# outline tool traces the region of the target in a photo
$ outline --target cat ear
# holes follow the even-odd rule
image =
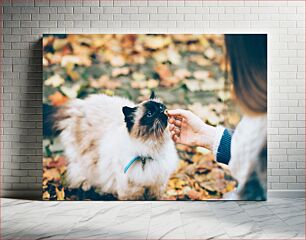
[[[125,117],[124,119],[126,123],[126,128],[127,126],[128,131],[132,131],[131,130],[134,124],[134,113],[137,109],[137,107],[132,108],[127,106],[124,106],[122,109],[122,111]]]
[[[151,92],[150,99],[152,99],[156,98],[155,92],[152,90]]]
[[[136,107],[133,108],[126,106],[125,105],[122,109],[122,111],[125,116],[125,117],[129,117],[136,111]]]

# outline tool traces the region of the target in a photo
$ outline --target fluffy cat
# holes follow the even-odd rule
[[[121,200],[152,199],[159,199],[164,190],[170,175],[177,168],[178,158],[175,147],[167,130],[167,117],[164,113],[165,107],[152,93],[150,99],[137,105],[131,101],[121,97],[98,94],[90,96],[84,100],[76,99],[71,101],[64,107],[59,110],[57,114],[58,119],[57,124],[61,131],[60,138],[68,161],[67,176],[70,187],[77,188],[81,186],[85,191],[92,187],[104,193],[110,193],[116,196]],[[138,157],[142,158],[130,164],[129,169],[127,166],[133,158]]]

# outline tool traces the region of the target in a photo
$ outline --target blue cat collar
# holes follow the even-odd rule
[[[124,168],[124,172],[125,174],[134,162],[141,159],[141,157],[139,156],[135,156],[137,157],[132,158]]]

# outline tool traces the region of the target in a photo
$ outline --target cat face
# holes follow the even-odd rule
[[[154,91],[152,93],[149,100],[143,102],[136,107],[132,108],[125,106],[122,110],[124,114],[125,118],[126,126],[130,134],[135,137],[144,140],[153,139],[151,140],[156,140],[160,139],[163,135],[164,131],[167,126],[167,121],[168,119],[164,112],[166,108],[164,104],[160,103],[155,97]]]

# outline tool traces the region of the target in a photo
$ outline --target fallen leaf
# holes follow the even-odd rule
[[[43,167],[47,167],[52,160],[53,162],[53,158],[49,157],[51,158],[48,158],[44,157],[43,160]]]
[[[136,89],[143,89],[147,87],[147,82],[145,81],[133,81],[135,82],[131,82],[131,86]]]
[[[122,67],[124,68],[114,68],[112,71],[112,77],[116,77],[122,75],[128,75],[130,71],[131,70],[127,67]]]
[[[211,76],[210,72],[208,71],[202,70],[197,70],[199,71],[195,71],[193,74],[194,78],[200,80],[204,80]]]
[[[62,59],[62,54],[61,54],[57,52],[53,54],[51,53],[49,53],[45,54],[45,57],[48,61],[50,65],[56,64],[60,64]]]
[[[181,62],[181,56],[178,52],[174,47],[175,46],[170,46],[172,47],[168,47],[167,52],[168,59],[172,64],[179,65]]]
[[[113,90],[121,86],[121,82],[117,80],[114,80],[110,79],[108,75],[103,75],[98,79],[96,80],[92,78],[90,80],[90,86],[94,88],[106,88],[106,90]]]
[[[50,199],[50,195],[48,191],[45,191],[43,194],[43,200],[49,200]]]
[[[53,161],[48,162],[47,167],[50,168],[58,168],[58,169],[62,167],[62,166],[66,166],[67,165],[67,161],[66,161],[65,157],[61,156],[59,156],[53,159],[51,160]]]
[[[156,61],[160,63],[164,63],[164,62],[168,61],[169,58],[168,57],[167,51],[165,50],[159,50],[161,51],[156,51],[156,52],[152,54],[152,56]]]
[[[192,200],[201,200],[201,193],[198,192],[192,189],[192,191],[191,189],[188,193],[188,197]]]
[[[49,62],[47,58],[43,57],[43,66],[46,67],[49,65]]]
[[[194,62],[198,64],[198,65],[203,67],[210,66],[211,64],[211,62],[207,59],[206,59],[201,55],[192,55],[194,56],[190,56],[189,60],[192,62]]]
[[[65,39],[55,38],[53,43],[53,47],[55,51],[59,51],[60,50],[66,46],[68,42],[67,39]]]
[[[64,189],[63,187],[60,191],[57,187],[56,190],[57,201],[58,200],[65,200],[65,194]]]
[[[199,81],[191,80],[185,80],[184,82],[189,90],[192,92],[198,91],[201,90],[201,85]]]
[[[50,169],[46,169],[43,174],[43,178],[48,180],[49,181],[53,180],[55,181],[59,181],[61,177],[59,172],[56,168],[52,168]]]
[[[211,59],[215,58],[216,54],[214,49],[210,47],[211,48],[207,48],[207,49],[204,53],[207,58]]]
[[[153,88],[157,88],[159,84],[159,81],[158,81],[154,79],[149,79],[147,82],[147,88],[152,89]]]
[[[217,116],[214,112],[210,112],[209,115],[206,116],[207,121],[212,125],[214,126],[218,125],[220,121],[220,117]]]
[[[222,169],[218,168],[214,168],[210,171],[212,172],[210,173],[213,179],[219,179],[224,178],[224,171]]]
[[[159,64],[155,66],[154,69],[159,76],[161,80],[160,83],[161,86],[165,87],[169,87],[174,86],[180,82],[180,79],[172,75],[172,73],[168,65],[164,64]]]
[[[66,67],[69,64],[75,64],[79,65],[90,66],[92,64],[90,59],[86,56],[68,55],[66,55],[62,57],[61,61],[61,65],[62,67]]]
[[[61,86],[63,83],[64,85],[65,80],[58,74],[56,74],[50,77],[46,80],[45,80],[44,84],[47,86],[51,86],[55,88]]]
[[[190,71],[189,71],[186,69],[179,69],[174,72],[174,76],[181,80],[183,80],[190,77],[191,75]]]
[[[156,65],[154,68],[154,69],[159,75],[162,80],[165,80],[172,76],[172,73],[167,65],[163,64],[158,64],[160,65]]]
[[[125,65],[125,60],[123,56],[119,55],[115,56],[113,56],[110,61],[110,64],[114,67],[120,67],[124,65]]]
[[[146,35],[145,38],[144,46],[151,49],[158,49],[162,48],[166,46],[171,42],[170,38],[166,36]]]
[[[52,44],[53,40],[54,42],[54,37],[52,36],[46,36],[45,38],[44,36],[42,43],[43,47],[45,47]]]
[[[56,106],[60,106],[66,103],[69,99],[65,96],[61,94],[61,93],[57,91],[58,92],[56,92],[48,97],[51,102],[51,105]]]
[[[134,72],[132,75],[133,80],[138,81],[142,81],[146,79],[146,77],[143,73],[139,72]]]
[[[215,79],[208,78],[203,82],[201,82],[201,90],[206,91],[210,91],[223,90],[224,88],[224,81],[223,83],[222,79],[216,81]]]
[[[77,97],[78,91],[77,89],[71,88],[64,86],[63,86],[60,88],[61,90],[65,95],[71,99],[73,99]]]

